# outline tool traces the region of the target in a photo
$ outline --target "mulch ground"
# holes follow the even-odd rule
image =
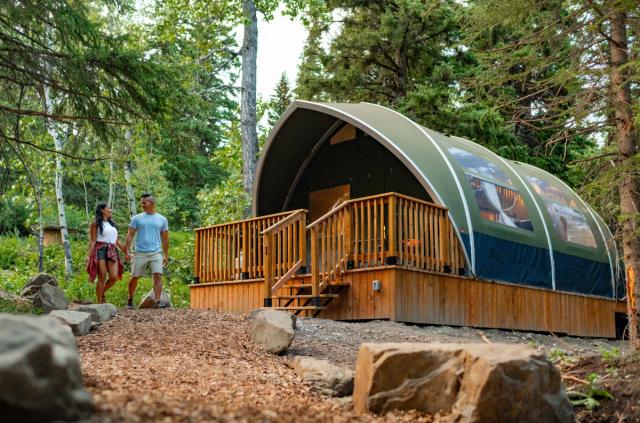
[[[592,410],[588,410],[583,407],[576,407],[576,421],[581,422],[640,422],[640,355],[631,355],[626,357],[620,357],[604,360],[602,356],[593,356],[582,359],[576,363],[568,366],[563,370],[565,389],[585,392],[589,392],[589,384],[584,383],[592,373],[598,376],[595,388],[605,390],[612,395],[613,399],[595,397],[601,405]]]
[[[415,413],[397,413],[382,417],[355,414],[343,401],[320,396],[299,380],[285,364],[285,358],[264,353],[248,340],[248,316],[210,311],[175,309],[123,311],[115,318],[101,326],[97,331],[78,339],[85,384],[94,397],[96,408],[92,422],[147,422],[251,421],[296,422],[327,421],[336,422],[359,421],[433,421],[429,416]]]

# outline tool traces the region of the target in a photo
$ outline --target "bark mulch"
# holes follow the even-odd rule
[[[271,421],[294,422],[327,421],[336,422],[359,421],[433,421],[430,416],[417,413],[396,413],[382,417],[355,414],[344,401],[323,397],[313,392],[285,365],[284,358],[265,353],[249,342],[247,315],[183,309],[123,311],[115,318],[101,326],[96,332],[78,339],[85,384],[94,397],[96,408],[92,422],[122,422],[160,421],[175,422],[223,421]]]

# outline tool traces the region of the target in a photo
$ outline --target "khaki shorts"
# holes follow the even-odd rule
[[[135,252],[133,257],[132,268],[132,277],[143,277],[148,267],[150,267],[152,274],[156,273],[161,274],[163,273],[163,268],[162,264],[163,258],[162,252]]]

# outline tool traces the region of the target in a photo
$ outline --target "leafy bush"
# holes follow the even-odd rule
[[[0,288],[13,293],[18,293],[28,280],[38,272],[38,245],[36,237],[16,237],[0,236]],[[95,301],[95,284],[89,283],[85,268],[85,261],[88,246],[86,240],[71,239],[73,259],[74,276],[66,278],[64,268],[64,253],[61,245],[47,246],[44,250],[44,272],[54,275],[70,301]],[[170,262],[163,279],[165,289],[169,291],[174,307],[189,307],[189,284],[193,279],[193,255],[194,247],[193,232],[170,232]],[[128,281],[130,277],[130,263],[125,263],[123,279],[105,294],[108,301],[119,307],[126,305],[128,294]],[[134,302],[138,302],[152,287],[152,280],[148,275],[139,280]]]

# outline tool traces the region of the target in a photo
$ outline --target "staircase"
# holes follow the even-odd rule
[[[307,316],[316,317],[321,311],[325,309],[334,298],[338,298],[343,290],[351,285],[341,280],[326,285],[319,294],[314,304],[314,297],[312,293],[312,284],[306,282],[310,280],[311,275],[301,275],[296,279],[292,279],[290,283],[280,288],[278,295],[272,297],[274,309],[287,311],[299,316]]]

